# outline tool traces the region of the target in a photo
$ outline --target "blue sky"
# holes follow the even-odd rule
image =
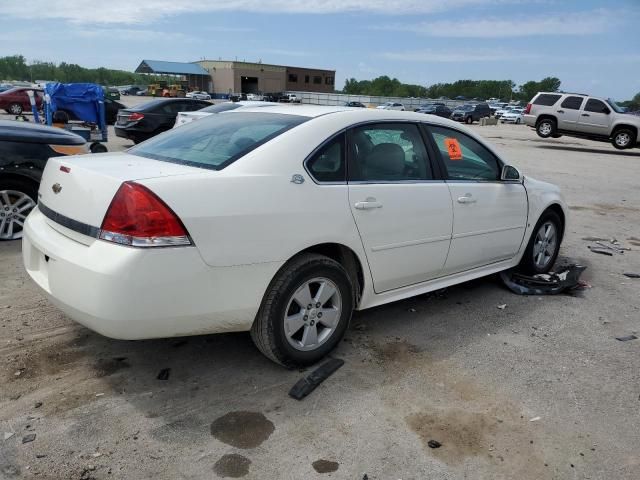
[[[640,91],[640,0],[314,0],[190,0],[186,2],[171,0],[111,0],[105,3],[76,0],[1,0],[0,5],[0,55],[21,53],[30,60],[65,61],[92,67],[102,66],[132,70],[144,59],[183,61],[220,58],[337,69],[336,87],[341,89],[346,78],[365,79],[385,74],[405,82],[426,85],[463,79],[511,79],[518,84],[555,75],[562,80],[562,89],[626,100]]]

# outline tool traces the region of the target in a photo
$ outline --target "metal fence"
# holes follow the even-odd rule
[[[436,102],[443,103],[448,107],[453,109],[457,106],[467,103],[478,103],[471,101],[465,101],[442,99],[412,98],[353,95],[329,93],[288,91],[285,93],[295,94],[304,104],[323,105],[331,105],[329,106],[342,105],[350,101],[360,102],[369,107],[375,107],[383,104],[387,102],[395,102],[403,104],[406,110],[411,111],[426,103],[431,103]]]

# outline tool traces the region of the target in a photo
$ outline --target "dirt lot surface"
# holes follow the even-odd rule
[[[19,243],[0,243],[0,478],[120,479],[129,478],[180,479],[222,478],[271,479],[456,479],[640,479],[640,339],[623,342],[615,338],[640,332],[640,280],[625,277],[622,272],[640,272],[640,150],[620,153],[608,145],[572,139],[542,140],[525,126],[473,127],[527,174],[562,186],[572,213],[559,261],[575,261],[588,266],[583,278],[593,287],[573,296],[531,297],[513,295],[492,277],[356,314],[349,331],[334,355],[347,363],[308,397],[300,402],[287,397],[288,390],[305,373],[286,370],[261,357],[245,333],[147,341],[118,341],[104,338],[72,322],[44,299],[22,269]],[[589,237],[615,238],[632,250],[612,256],[596,255],[587,249]],[[109,150],[123,149],[127,142],[114,140]],[[162,369],[170,369],[167,380],[157,379]],[[430,439],[443,444],[438,449],[428,447]]]

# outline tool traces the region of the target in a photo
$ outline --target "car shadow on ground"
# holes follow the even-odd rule
[[[614,150],[612,146],[610,150],[599,149],[583,147],[566,146],[554,145],[536,145],[537,148],[553,150],[572,151],[574,152],[602,154],[618,156],[625,156],[640,157],[640,153],[627,150]]]

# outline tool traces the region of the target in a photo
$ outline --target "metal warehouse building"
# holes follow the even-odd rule
[[[204,90],[219,95],[227,95],[231,93],[267,93],[287,91],[304,91],[326,93],[334,92],[335,76],[335,70],[328,70],[236,61],[214,60],[205,60],[189,63],[143,60],[136,70],[136,73],[176,76],[187,82],[192,89]]]

